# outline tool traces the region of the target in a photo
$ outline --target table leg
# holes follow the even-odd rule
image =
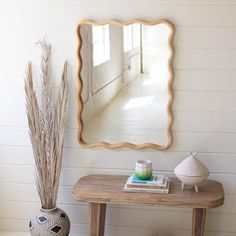
[[[204,227],[205,223],[206,209],[204,208],[193,208],[193,212],[192,229],[192,236],[203,236],[204,234]]]
[[[104,236],[105,217],[106,213],[106,204],[98,203],[89,203],[89,214],[90,234],[88,235],[93,236]]]

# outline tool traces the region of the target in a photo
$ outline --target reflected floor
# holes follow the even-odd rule
[[[132,83],[110,102],[108,106],[89,122],[84,129],[83,134],[83,139],[88,143],[93,143],[99,141],[103,141],[111,143],[128,142],[136,144],[153,143],[163,145],[167,143],[167,134],[166,129],[168,121],[167,111],[167,104],[168,98],[166,86],[167,82],[165,81],[158,81],[157,77],[149,75],[142,74],[135,79]]]

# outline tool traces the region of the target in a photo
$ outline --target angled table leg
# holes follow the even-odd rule
[[[93,236],[104,236],[105,217],[106,213],[106,204],[98,203],[89,203],[89,214],[90,234],[88,235]]]
[[[204,227],[205,223],[206,209],[204,208],[193,208],[193,212],[192,229],[192,236],[203,236],[204,234]]]

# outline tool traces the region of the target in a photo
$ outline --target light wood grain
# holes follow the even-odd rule
[[[147,205],[184,208],[193,208],[192,232],[192,236],[203,236],[204,234],[205,217],[207,208],[214,208],[220,206],[224,203],[224,193],[222,185],[216,181],[206,180],[201,183],[199,187],[199,191],[197,194],[193,189],[182,191],[180,181],[176,179],[171,179],[170,193],[168,194],[134,193],[136,192],[128,193],[123,191],[124,186],[128,177],[124,176],[98,175],[89,175],[91,176],[86,176],[80,179],[73,189],[73,196],[78,200],[85,202],[89,202],[90,210],[90,236],[104,236],[105,215],[106,203],[113,204]]]
[[[105,222],[106,208],[106,204],[94,203],[90,203],[89,206],[90,217],[89,215],[90,223],[90,236],[100,236],[104,235]]]
[[[169,194],[132,193],[128,193],[123,191],[124,186],[127,180],[128,176],[97,175],[92,175],[81,178],[78,182],[74,187],[73,192],[74,198],[83,202],[88,202],[118,204],[130,204],[153,205],[169,207],[190,208],[214,208],[222,205],[224,201],[224,193],[223,188],[221,184],[215,181],[207,180],[201,183],[199,189],[199,193],[196,193],[192,190],[182,191],[180,181],[176,179],[171,179],[171,186]]]
[[[192,236],[203,236],[204,234],[205,219],[206,213],[206,209],[198,208],[194,208],[193,211],[192,232]]]
[[[171,146],[173,138],[172,132],[173,116],[172,108],[173,98],[172,86],[173,82],[173,61],[174,51],[173,47],[174,27],[172,23],[167,20],[149,21],[141,20],[137,19],[125,21],[117,20],[109,19],[111,20],[95,21],[89,20],[85,20],[79,23],[77,30],[78,40],[78,62],[79,66],[78,71],[78,119],[79,126],[78,133],[78,140],[81,145],[85,147],[104,147],[113,149],[120,148],[128,148],[140,150],[139,149],[149,148],[161,150],[166,150]],[[137,145],[126,141],[118,143],[109,143],[102,140],[92,143],[88,143],[83,139],[82,135],[84,128],[84,123],[82,118],[82,114],[84,107],[82,96],[83,82],[81,74],[83,64],[82,57],[80,52],[82,47],[83,41],[80,31],[82,25],[97,25],[112,24],[122,26],[128,25],[133,23],[137,23],[151,26],[153,25],[164,24],[168,26],[170,30],[170,34],[168,40],[168,47],[170,54],[168,60],[168,72],[169,76],[167,88],[168,88],[168,101],[166,110],[168,115],[167,134],[167,144],[162,145],[155,143],[146,143]]]

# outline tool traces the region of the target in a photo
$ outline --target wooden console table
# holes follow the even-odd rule
[[[73,195],[76,200],[89,203],[90,219],[90,236],[104,236],[104,231],[106,208],[106,204],[121,204],[142,205],[184,208],[193,208],[192,232],[192,236],[204,236],[204,227],[206,211],[207,208],[215,208],[221,206],[224,201],[224,193],[222,185],[216,181],[206,180],[200,184],[198,193],[192,190],[188,190],[182,191],[180,181],[176,179],[171,179],[171,186],[169,194],[145,193],[131,193],[123,192],[123,188],[127,180],[128,176],[98,175],[92,175],[81,178],[73,188]]]

